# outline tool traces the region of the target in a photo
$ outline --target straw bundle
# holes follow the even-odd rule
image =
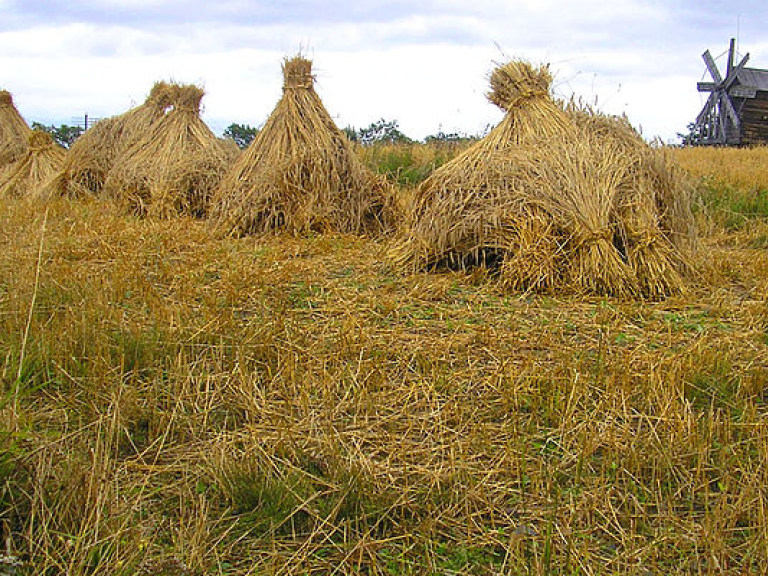
[[[560,104],[554,101],[549,94],[552,78],[548,65],[535,67],[525,61],[512,61],[493,70],[490,79],[492,90],[486,95],[489,100],[507,113],[498,126],[484,138],[483,147],[487,148],[491,143],[497,148],[507,148],[517,145],[522,145],[532,139],[539,140],[543,138],[558,137],[573,131],[574,127],[572,120]]]
[[[205,92],[195,85],[179,86],[171,91],[172,109],[118,157],[105,183],[105,193],[135,214],[167,217],[181,213],[201,217],[206,214],[212,192],[221,179],[230,164],[232,156],[200,118],[200,104]]]
[[[221,183],[216,194],[212,215],[217,225],[226,232],[236,235],[282,230],[297,233],[311,231],[333,231],[351,233],[378,233],[392,226],[394,215],[393,193],[384,180],[367,169],[354,153],[347,139],[334,123],[313,87],[314,78],[311,72],[311,61],[298,56],[283,63],[283,95],[264,126]]]
[[[552,142],[543,142],[519,155],[521,180],[520,191],[527,203],[538,206],[549,215],[553,224],[565,240],[563,250],[567,256],[562,273],[564,284],[590,293],[628,296],[635,292],[633,273],[617,248],[614,208],[633,160],[618,147],[608,142],[600,143],[587,132],[579,138]]]
[[[0,171],[21,157],[27,151],[29,127],[14,105],[12,96],[8,91],[0,90]]]
[[[606,116],[587,107],[572,105],[569,109],[581,131],[619,148],[631,161],[615,208],[624,251],[628,262],[632,268],[641,293],[651,297],[658,297],[683,291],[684,282],[680,273],[688,268],[688,261],[696,246],[696,237],[692,207],[692,185],[683,172],[671,162],[668,153],[662,149],[649,146],[624,117]]]
[[[52,183],[48,194],[75,197],[101,193],[108,175],[117,157],[145,133],[163,116],[171,101],[174,86],[164,82],[156,82],[144,103],[120,115],[103,120],[97,123],[73,143],[61,172]]]
[[[407,226],[408,235],[389,252],[395,264],[421,269],[443,264],[463,267],[492,261],[505,261],[514,255],[520,275],[507,281],[510,286],[521,287],[529,283],[540,288],[549,287],[555,282],[553,264],[558,242],[553,236],[554,229],[539,209],[527,208],[519,190],[521,178],[515,160],[516,150],[545,138],[566,139],[576,128],[562,107],[549,97],[550,73],[547,66],[534,67],[524,62],[514,61],[496,69],[491,76],[492,89],[487,98],[506,111],[505,117],[489,134],[432,174],[417,190]]]
[[[625,122],[570,105],[567,109],[548,96],[551,77],[546,67],[535,68],[525,62],[512,62],[496,70],[491,77],[492,91],[488,98],[508,112],[500,124],[485,138],[436,171],[417,190],[406,234],[389,254],[394,263],[419,269],[443,265],[464,267],[477,264],[498,266],[501,285],[510,290],[574,290],[601,295],[662,297],[683,290],[684,257],[680,252],[683,240],[691,235],[690,203],[678,174]]]
[[[28,145],[26,153],[0,175],[0,196],[19,196],[39,197],[45,187],[60,169],[64,161],[65,155],[64,149],[57,145],[49,133],[43,131],[33,130],[28,137]]]

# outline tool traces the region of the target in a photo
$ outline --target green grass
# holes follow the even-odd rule
[[[424,180],[435,170],[451,159],[470,144],[470,142],[461,142],[427,146],[415,144],[402,144],[398,145],[386,144],[378,144],[364,148],[361,153],[365,162],[373,169],[388,178],[392,183],[405,187],[411,187],[419,184]]]
[[[705,179],[702,184],[703,190],[700,194],[701,203],[713,221],[730,231],[738,230],[748,226],[756,221],[768,221],[768,188],[750,189],[741,189],[713,179]]]

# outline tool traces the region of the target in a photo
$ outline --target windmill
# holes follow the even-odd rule
[[[697,82],[698,92],[709,92],[710,96],[695,121],[691,137],[692,143],[699,144],[722,145],[740,144],[741,136],[741,121],[740,112],[746,98],[755,98],[755,89],[740,82],[740,74],[749,59],[748,53],[734,66],[736,56],[735,39],[731,39],[729,48],[726,72],[724,79],[708,49],[702,55],[713,82]]]

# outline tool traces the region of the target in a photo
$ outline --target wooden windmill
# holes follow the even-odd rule
[[[728,53],[727,68],[723,77],[708,49],[702,56],[713,81],[709,82],[698,82],[697,91],[710,93],[706,103],[694,122],[692,131],[685,143],[700,145],[751,145],[768,143],[768,71],[746,68],[748,53],[736,64],[735,39],[731,39]]]

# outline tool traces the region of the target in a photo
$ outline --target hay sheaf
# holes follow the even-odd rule
[[[172,109],[154,124],[149,130],[118,157],[105,183],[105,193],[129,211],[138,215],[165,217],[181,214],[203,217],[207,212],[212,192],[218,184],[232,161],[233,152],[222,144],[200,117],[200,106],[204,93],[198,86],[179,86],[171,91]]]
[[[66,155],[65,150],[56,144],[49,133],[42,131],[34,130],[29,133],[27,152],[0,175],[0,197],[5,196],[19,197],[23,196],[39,198],[46,186],[61,168]]]
[[[212,215],[215,225],[227,233],[239,235],[283,230],[292,233],[303,233],[309,231],[334,231],[348,233],[379,233],[392,227],[395,219],[394,194],[385,180],[367,169],[355,154],[344,134],[338,129],[313,88],[314,81],[310,61],[299,56],[283,62],[283,96],[259,133],[222,181],[216,193]]]
[[[625,120],[604,116],[584,107],[560,104],[549,96],[549,69],[517,61],[501,67],[492,74],[490,100],[507,111],[504,119],[488,136],[436,171],[417,189],[405,233],[390,251],[390,260],[396,265],[418,270],[438,266],[464,267],[490,264],[498,269],[501,286],[511,290],[574,291],[603,295],[657,298],[681,292],[695,236],[689,190],[684,179],[659,150],[649,147]]]
[[[28,147],[29,126],[15,107],[11,93],[0,89],[0,171],[2,171],[25,154]]]
[[[514,61],[496,69],[491,76],[491,90],[487,99],[507,111],[504,118],[488,135],[434,172],[416,191],[411,212],[405,225],[406,235],[390,252],[390,257],[396,265],[424,269],[440,264],[467,266],[499,258],[499,254],[514,252],[513,246],[519,243],[538,249],[544,240],[524,239],[533,231],[551,230],[551,226],[542,221],[543,215],[539,210],[525,207],[519,189],[521,183],[515,160],[521,147],[537,145],[545,138],[571,139],[577,127],[562,106],[549,97],[550,72],[547,66],[534,67],[524,62]],[[535,283],[541,286],[550,286],[554,280],[549,272]],[[526,224],[531,216],[540,221],[541,226]],[[551,244],[556,240],[550,239],[544,243]]]
[[[684,284],[683,275],[689,271],[697,249],[697,238],[692,208],[693,188],[691,180],[671,159],[667,150],[658,146],[649,146],[632,127],[626,117],[607,116],[587,106],[571,104],[568,109],[580,130],[595,138],[603,145],[615,147],[631,160],[621,192],[616,199],[615,216],[627,262],[631,266],[641,293],[651,297],[660,297],[682,291]]]
[[[88,195],[97,195],[101,193],[108,175],[116,160],[122,152],[133,144],[155,124],[159,119],[163,118],[177,88],[173,85],[165,82],[156,82],[144,103],[118,116],[112,117],[98,122],[73,143],[61,172],[49,188],[48,194],[72,197],[82,197]]]

